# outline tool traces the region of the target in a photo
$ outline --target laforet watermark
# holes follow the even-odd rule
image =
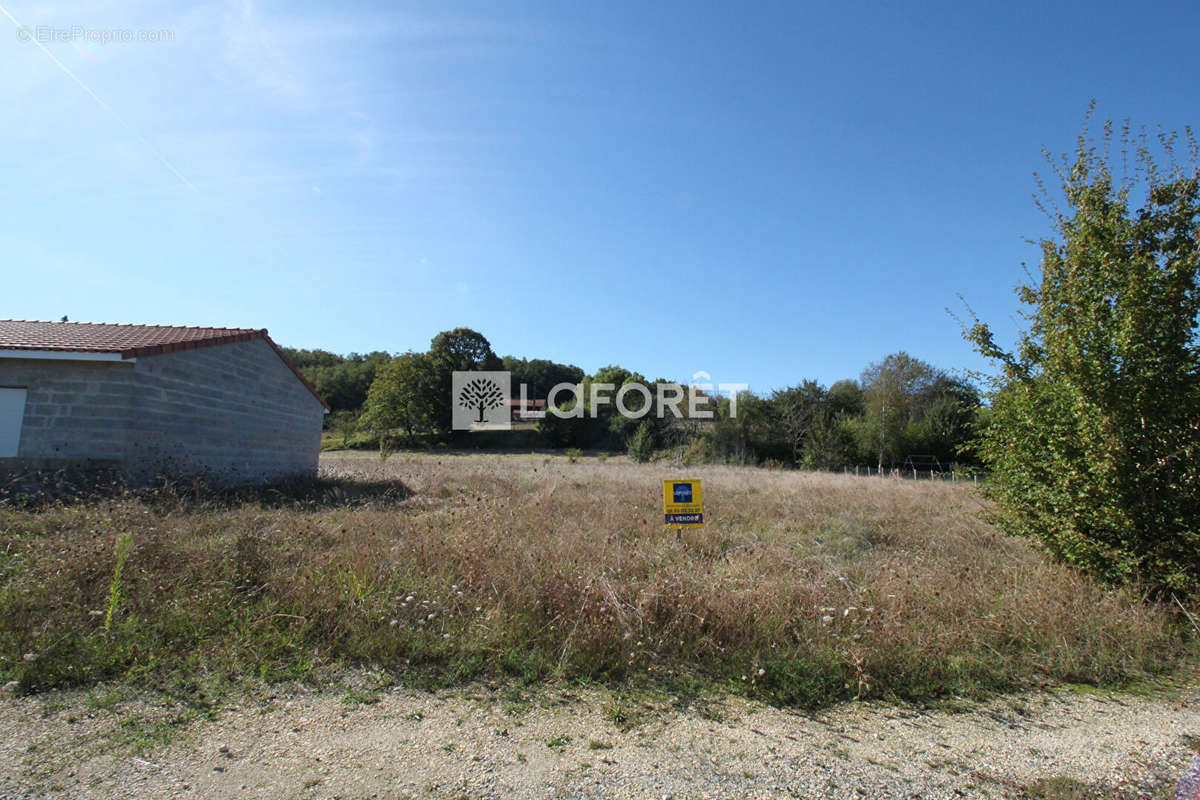
[[[454,371],[452,375],[452,426],[454,430],[511,429],[510,397],[511,393],[511,374],[506,371]]]
[[[108,45],[113,44],[174,42],[176,35],[173,29],[96,28],[78,25],[68,26],[40,26],[21,26],[17,28],[16,37],[19,42],[36,42],[40,44],[69,43]]]
[[[511,373],[504,371],[455,371],[452,380],[452,427],[456,430],[509,430],[514,420],[525,421],[544,419],[548,414],[563,419],[599,416],[607,406],[622,417],[637,420],[652,414],[660,420],[670,414],[674,419],[714,419],[717,404],[726,397],[729,401],[728,416],[737,417],[738,394],[749,389],[746,383],[712,383],[709,373],[697,372],[687,386],[671,382],[657,382],[650,385],[638,382],[627,382],[619,386],[613,383],[589,382],[582,384],[560,383],[551,388],[546,397],[530,400],[527,384],[520,384],[517,397],[512,396]]]

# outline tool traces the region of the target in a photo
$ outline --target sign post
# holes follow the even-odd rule
[[[697,479],[669,479],[663,481],[664,523],[666,529],[676,529],[677,540],[681,539],[682,528],[700,528],[703,524],[703,506],[701,480]]]

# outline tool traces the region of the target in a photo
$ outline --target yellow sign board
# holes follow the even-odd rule
[[[703,525],[703,510],[701,480],[697,479],[670,479],[663,481],[663,494],[665,526],[670,528],[699,527]]]

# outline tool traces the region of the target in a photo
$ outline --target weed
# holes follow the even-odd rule
[[[1039,779],[1024,789],[1023,796],[1032,800],[1102,800],[1111,796],[1111,790],[1094,784],[1085,783],[1076,779],[1064,776],[1049,777]]]
[[[116,540],[115,551],[115,564],[109,587],[106,610],[103,624],[103,628],[106,633],[110,631],[113,618],[121,598],[121,578],[125,563],[132,545],[132,535],[129,531],[119,535]]]
[[[380,702],[380,696],[371,692],[361,692],[352,688],[346,688],[345,693],[341,699],[341,702],[351,705],[372,705]]]

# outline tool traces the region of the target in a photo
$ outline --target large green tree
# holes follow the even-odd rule
[[[856,429],[862,453],[876,460],[878,467],[893,466],[904,459],[910,446],[910,426],[918,420],[922,409],[921,398],[929,396],[933,387],[947,376],[931,365],[904,352],[887,355],[882,361],[869,365],[860,378],[863,391],[863,415]]]
[[[1200,311],[1200,201],[1196,147],[1189,130],[1190,159],[1182,166],[1175,161],[1175,136],[1158,137],[1169,168],[1162,170],[1151,156],[1150,137],[1121,132],[1125,163],[1138,167],[1132,176],[1115,177],[1107,157],[1114,139],[1110,123],[1098,144],[1084,133],[1073,157],[1051,162],[1062,185],[1063,207],[1044,191],[1056,235],[1043,241],[1040,275],[1019,290],[1029,325],[1013,352],[998,345],[990,327],[977,321],[966,333],[983,354],[996,360],[1001,370],[992,386],[990,422],[979,443],[979,452],[992,471],[989,492],[998,502],[1001,523],[1010,531],[1035,537],[1060,557],[1113,581],[1140,580],[1162,592],[1196,593],[1200,586],[1200,356],[1197,340],[1197,316]]]
[[[369,390],[361,425],[382,435],[394,428],[404,428],[411,445],[417,434],[429,432],[435,427],[441,387],[433,360],[425,353],[408,352],[398,356],[382,367]]]
[[[483,334],[465,327],[461,327],[441,332],[433,338],[428,356],[437,377],[438,390],[435,400],[434,418],[437,429],[448,432],[452,426],[453,400],[451,394],[452,372],[457,371],[490,371],[503,369],[502,361],[493,351],[489,341]]]

